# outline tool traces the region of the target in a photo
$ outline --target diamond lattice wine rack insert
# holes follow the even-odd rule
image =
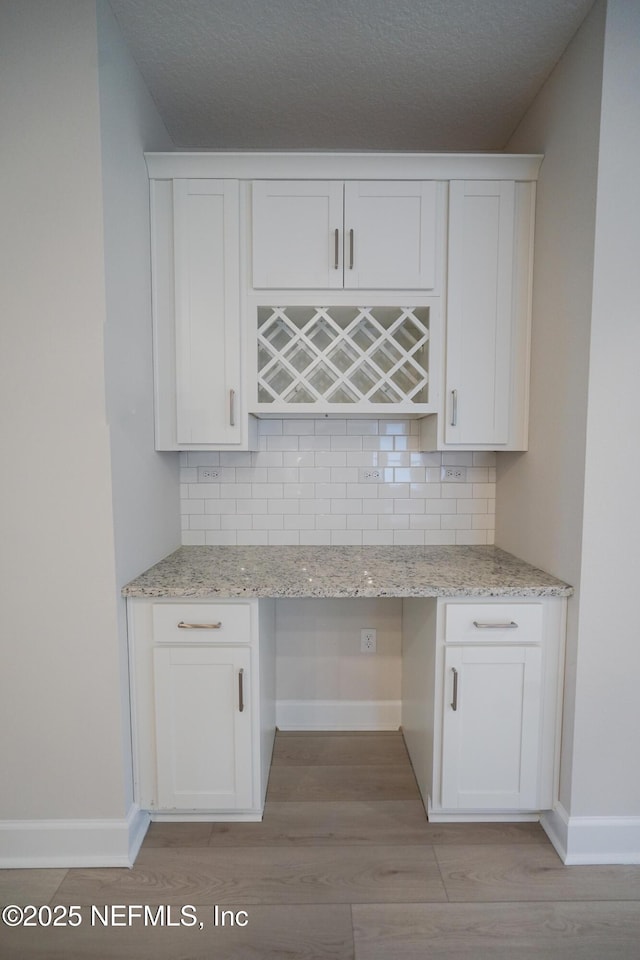
[[[291,306],[287,307],[258,306],[258,404],[297,404],[320,403],[355,405],[376,404],[429,403],[429,307],[348,307],[343,305],[327,307]]]

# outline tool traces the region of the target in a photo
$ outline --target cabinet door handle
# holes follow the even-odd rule
[[[350,228],[349,235],[349,242],[350,258],[349,269],[353,270],[354,266],[354,230]]]
[[[474,620],[473,623],[474,627],[481,629],[518,629],[518,623],[514,621],[506,622],[480,622]]]
[[[230,426],[235,427],[235,402],[236,392],[234,389],[230,389],[229,406],[229,412]]]
[[[238,703],[239,713],[244,711],[244,669],[240,667],[238,677]]]
[[[334,269],[337,270],[339,269],[339,231],[337,227],[334,232]]]
[[[451,391],[451,426],[454,427],[457,425],[458,406],[458,392],[456,388]]]
[[[453,678],[453,698],[451,703],[451,707],[453,711],[457,711],[458,703],[458,671],[456,668],[452,668]]]
[[[222,622],[210,623],[192,623],[181,621],[176,625],[180,629],[207,629],[214,630],[221,629],[222,625]]]

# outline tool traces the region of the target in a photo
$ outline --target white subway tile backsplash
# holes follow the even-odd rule
[[[299,500],[290,498],[286,499],[273,499],[268,501],[268,512],[278,514],[295,514],[299,513]]]
[[[341,513],[346,515],[357,514],[361,514],[363,511],[363,501],[360,499],[342,499],[336,498],[332,500],[331,507],[331,513]]]
[[[299,531],[282,531],[269,531],[268,536],[268,543],[271,545],[299,545]]]
[[[204,512],[208,514],[227,514],[236,512],[236,499],[213,499],[211,500],[204,501]]]
[[[283,435],[309,436],[315,434],[314,420],[292,419],[282,421],[283,427]]]
[[[283,460],[282,466],[287,467],[294,467],[299,469],[308,468],[315,468],[316,464],[316,454],[312,451],[298,451],[285,452],[282,454]]]
[[[362,531],[334,530],[331,533],[331,545],[351,545],[358,546],[362,544]]]
[[[220,483],[220,499],[232,499],[243,498],[247,499],[252,497],[252,483]]]
[[[315,519],[313,515],[303,514],[305,515],[292,514],[284,515],[284,530],[311,530],[315,529]]]
[[[376,435],[380,432],[378,422],[377,420],[347,420],[346,423],[347,427],[346,432],[349,435],[354,435],[365,436]]]
[[[384,514],[378,516],[378,521],[379,529],[391,529],[395,530],[400,529],[409,529],[409,515],[405,514]]]
[[[315,436],[321,436],[346,435],[347,431],[347,421],[342,419],[323,419],[314,421],[315,427]]]
[[[252,453],[252,463],[254,467],[279,467],[283,466],[283,462],[284,454],[281,452],[265,451],[267,450],[263,450]]]
[[[205,545],[205,535],[204,531],[200,531],[182,530],[182,545]]]
[[[482,531],[466,530],[462,531],[458,530],[456,533],[456,537],[455,544],[462,545],[477,544],[482,545],[487,543],[486,531]]]
[[[267,443],[266,447],[267,451],[297,451],[299,448],[299,440],[298,436],[286,436],[270,435],[266,437]]]
[[[299,438],[299,450],[304,451],[325,451],[330,449],[330,438],[327,436],[320,436],[311,435]]]
[[[396,530],[394,533],[394,545],[424,545],[424,531],[418,530]]]
[[[299,472],[297,468],[293,467],[276,467],[267,469],[268,479],[268,483],[286,483],[297,482],[299,478],[298,476]]]
[[[362,539],[363,545],[393,545],[393,531],[371,530],[362,530]]]
[[[399,499],[395,500],[394,513],[421,514],[425,512],[425,507],[426,501],[423,499],[417,499]]]
[[[441,518],[441,529],[470,530],[471,528],[471,516],[468,514],[458,514],[454,515],[443,515]]]
[[[361,514],[362,515],[347,514],[347,529],[374,530],[378,528],[378,519],[377,515]]]
[[[220,516],[220,530],[247,530],[252,528],[251,518],[250,515],[230,514]]]
[[[268,545],[268,532],[266,531],[252,529],[247,531],[238,531],[237,536],[237,545],[242,546],[247,546]]]
[[[495,522],[495,454],[490,452],[419,452],[418,421],[408,420],[276,419],[259,421],[259,450],[254,452],[193,452],[180,454],[182,535],[183,544],[389,544],[452,544],[493,543]],[[440,468],[442,464],[467,467],[466,483],[440,483]],[[198,467],[214,466],[220,469],[215,482],[198,482]],[[360,482],[362,468],[379,467],[383,473],[380,481]]]
[[[331,541],[331,535],[329,531],[310,530],[308,531],[300,531],[300,545],[314,546],[325,545],[330,545]]]
[[[284,498],[295,498],[300,499],[313,497],[315,488],[313,483],[284,483]]]
[[[359,451],[363,449],[363,436],[347,435],[349,436],[332,435],[330,449],[333,451]]]
[[[331,512],[331,499],[317,499],[300,499],[300,514],[326,514]]]
[[[253,528],[259,530],[280,530],[284,528],[283,518],[283,514],[268,514],[266,515],[254,515],[253,520]]]

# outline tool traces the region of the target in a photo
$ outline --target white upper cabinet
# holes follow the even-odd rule
[[[447,309],[442,412],[439,420],[423,421],[423,448],[517,450],[527,449],[530,312],[534,184],[509,181],[451,181],[449,193],[449,224],[447,274]]]
[[[438,284],[438,254],[439,202],[443,187],[434,181],[256,181],[253,185],[253,288],[259,289],[354,289],[435,290]]]
[[[199,448],[239,449],[246,442],[247,424],[242,420],[240,307],[239,185],[235,180],[177,179],[155,181],[152,186],[154,344],[156,381],[156,447],[161,450]]]
[[[343,184],[329,181],[258,181],[253,183],[253,286],[257,288],[342,288],[342,250]]]
[[[419,418],[421,450],[527,450],[529,361],[535,185],[542,157],[500,155],[199,153],[146,155],[151,182],[156,439],[157,450],[245,450],[257,448],[256,416],[403,415]]]

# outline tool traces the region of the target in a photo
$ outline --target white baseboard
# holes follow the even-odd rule
[[[382,731],[399,729],[401,721],[401,701],[281,700],[276,703],[276,724],[279,729],[308,731],[315,730],[363,730]]]
[[[132,867],[147,830],[150,821],[149,814],[132,805],[126,818],[109,820],[10,820],[0,821],[0,868]]]
[[[640,817],[570,817],[564,807],[558,803],[552,811],[545,812],[541,817],[541,823],[557,852],[566,865],[612,864],[640,864]]]

